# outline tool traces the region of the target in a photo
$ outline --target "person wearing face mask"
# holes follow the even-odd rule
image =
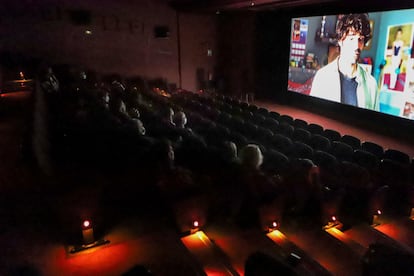
[[[363,47],[371,37],[371,30],[367,14],[350,14],[342,16],[337,25],[336,32],[340,52],[338,57],[330,63],[319,70],[316,74],[313,81],[310,95],[321,98],[354,106],[375,110],[379,110],[379,103],[377,85],[375,78],[362,67],[358,63]]]

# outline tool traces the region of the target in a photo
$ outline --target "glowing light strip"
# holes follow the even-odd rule
[[[217,258],[214,252],[214,245],[206,234],[202,231],[198,231],[194,233],[181,238],[181,240],[188,250],[199,259],[200,263],[201,263],[206,274],[210,276],[221,275],[235,275],[231,271],[231,267],[228,267],[223,263],[221,258]]]
[[[287,239],[285,235],[280,231],[279,230],[275,230],[266,234],[271,240],[277,243],[282,243],[287,241]]]

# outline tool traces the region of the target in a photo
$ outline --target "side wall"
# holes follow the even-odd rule
[[[53,63],[65,63],[83,66],[88,69],[103,73],[118,73],[128,76],[139,75],[150,78],[162,77],[179,86],[179,64],[177,26],[177,13],[164,0],[145,0],[137,1],[121,0],[117,1],[75,0],[69,1],[47,0],[42,2],[25,0],[17,2],[7,0],[2,2],[0,32],[0,51],[26,55]],[[206,47],[215,47],[216,27],[214,15],[202,15],[181,13],[179,17],[181,42],[182,82],[182,88],[190,90],[195,90],[196,69],[200,67],[210,70],[215,62],[215,56],[207,58]],[[156,38],[153,29],[158,26],[165,26],[168,30],[168,36],[164,38]],[[84,33],[90,30],[90,34]]]
[[[219,31],[218,36],[219,46],[217,75],[218,79],[218,86],[222,93],[240,98],[242,94],[255,92],[255,43],[255,34],[256,30],[254,13],[245,11],[246,12],[231,12],[218,15],[219,21]]]

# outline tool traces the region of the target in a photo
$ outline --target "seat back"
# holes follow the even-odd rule
[[[346,144],[339,141],[334,141],[332,144],[330,152],[335,156],[341,161],[352,161],[353,155],[353,148],[350,146]]]
[[[314,150],[320,150],[328,152],[329,151],[331,147],[331,143],[329,139],[323,136],[318,134],[313,134],[310,139],[309,144]]]
[[[293,125],[294,120],[292,116],[284,114],[280,116],[278,120],[282,123],[283,122],[284,122],[290,125]]]
[[[321,125],[313,123],[312,123],[308,125],[307,130],[311,132],[313,134],[317,134],[322,135],[324,129]]]
[[[288,155],[291,151],[293,144],[293,143],[290,138],[281,134],[275,134],[272,139],[271,144],[271,145],[274,149],[279,151],[283,153]]]
[[[376,143],[368,141],[366,141],[361,144],[361,149],[362,149],[371,153],[375,155],[379,158],[382,158],[384,151],[383,147]]]
[[[369,170],[369,171],[373,171],[378,169],[380,160],[379,161],[378,157],[371,153],[360,149],[358,149],[354,151],[353,157],[353,161],[359,165]]]
[[[292,136],[292,140],[294,141],[298,141],[308,144],[311,138],[311,133],[308,131],[304,129],[300,128],[295,128],[293,133]]]
[[[298,158],[313,159],[313,154],[314,152],[312,148],[308,145],[304,143],[299,141],[295,141],[293,144],[291,153],[290,157],[293,158]]]
[[[361,145],[361,140],[358,138],[354,136],[350,135],[343,135],[341,139],[342,142],[347,144],[351,146],[354,150],[359,149],[360,149]]]
[[[388,159],[393,160],[399,162],[403,164],[410,164],[410,159],[409,155],[401,151],[393,149],[388,149],[384,151],[383,157],[384,159]]]
[[[322,135],[326,137],[332,141],[330,142],[336,141],[340,141],[341,139],[341,135],[338,131],[331,129],[326,129],[324,130]]]
[[[306,120],[299,119],[295,119],[293,123],[293,124],[295,128],[299,128],[306,129],[308,125],[308,122],[304,121]]]

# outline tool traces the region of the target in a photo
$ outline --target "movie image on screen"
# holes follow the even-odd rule
[[[388,114],[414,120],[414,56],[412,50],[414,43],[414,9],[406,9],[380,12],[329,15],[295,18],[291,20],[291,28],[288,89],[289,91]]]

